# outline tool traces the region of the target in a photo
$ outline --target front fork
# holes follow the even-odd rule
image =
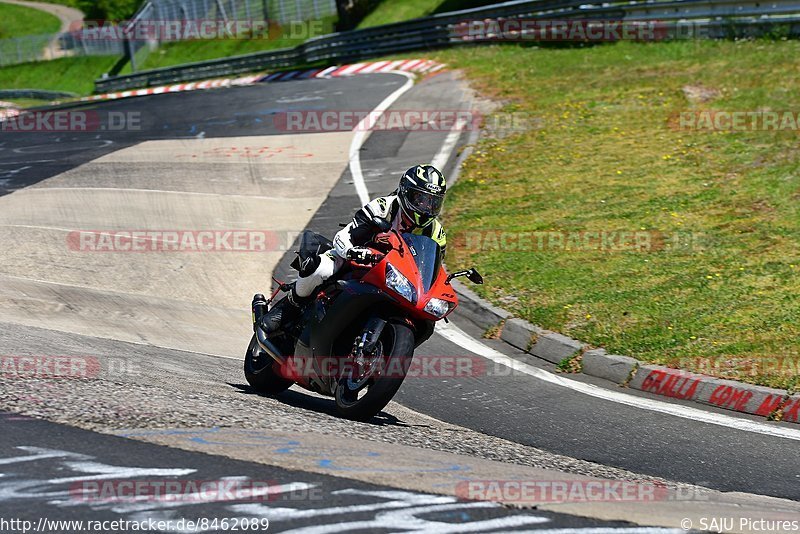
[[[362,374],[371,370],[365,368],[369,360],[367,356],[372,354],[375,350],[383,330],[387,323],[384,319],[373,317],[367,323],[362,333],[356,339],[354,343],[352,354],[354,366],[354,371],[357,371],[358,376],[362,376]]]

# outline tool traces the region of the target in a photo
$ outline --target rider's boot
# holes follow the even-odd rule
[[[284,325],[300,316],[302,309],[310,299],[309,297],[298,297],[293,284],[291,289],[286,296],[276,303],[261,319],[259,325],[264,332],[268,336],[277,331]]]

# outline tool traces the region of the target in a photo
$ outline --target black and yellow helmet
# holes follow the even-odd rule
[[[420,227],[425,227],[432,223],[439,214],[443,203],[446,190],[446,181],[444,175],[437,169],[429,164],[421,164],[410,168],[402,176],[398,189],[398,195],[401,207],[406,216],[416,225]]]

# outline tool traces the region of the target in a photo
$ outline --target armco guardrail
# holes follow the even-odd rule
[[[384,55],[484,42],[491,39],[466,39],[461,31],[467,22],[520,18],[560,20],[570,19],[644,21],[656,21],[674,29],[682,25],[694,31],[702,28],[706,37],[724,37],[732,34],[755,35],[779,26],[786,35],[800,35],[800,0],[662,0],[619,2],[589,2],[578,0],[519,0],[477,8],[453,12],[365,29],[331,34],[310,39],[297,47],[220,59],[140,72],[132,75],[105,78],[96,81],[96,90],[101,93],[264,70],[269,70],[357,60]]]

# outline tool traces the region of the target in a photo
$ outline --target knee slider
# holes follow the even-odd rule
[[[322,258],[318,255],[314,255],[316,256],[306,258],[306,260],[301,263],[299,271],[299,275],[302,277],[307,277],[313,274],[319,266]]]

